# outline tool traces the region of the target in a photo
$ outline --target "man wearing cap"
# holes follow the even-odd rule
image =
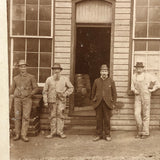
[[[148,137],[149,135],[149,130],[150,112],[151,95],[151,91],[152,92],[159,88],[159,83],[156,78],[156,77],[146,72],[144,72],[144,66],[142,62],[137,62],[135,68],[136,68],[136,72],[133,75],[132,79],[131,90],[134,92],[135,96],[134,113],[137,126],[137,133],[135,137],[136,138],[141,138],[143,139]]]
[[[20,60],[18,64],[18,66],[20,74],[19,74],[13,78],[13,82],[11,87],[10,90],[10,95],[12,95],[13,93],[14,99],[14,104],[15,122],[15,131],[16,135],[14,138],[14,140],[19,140],[21,135],[21,139],[26,142],[30,141],[29,140],[27,137],[27,133],[29,125],[30,116],[32,105],[32,96],[37,93],[38,89],[38,85],[37,85],[35,77],[27,72],[27,68],[28,64],[24,61],[26,60]]]
[[[92,93],[91,97],[94,103],[93,104],[94,108],[96,112],[96,116],[97,124],[96,128],[97,130],[97,134],[93,141],[97,141],[103,138],[103,128],[105,133],[105,138],[107,141],[111,141],[110,128],[110,119],[112,115],[112,109],[114,109],[114,104],[116,103],[117,95],[115,84],[115,82],[109,77],[109,73],[107,65],[103,64],[100,69],[100,78],[97,78],[94,82],[92,89]]]
[[[50,113],[50,118],[49,116],[50,122],[50,130],[51,128],[50,134],[45,138],[51,138],[55,135],[57,134],[58,135],[62,138],[66,138],[66,136],[63,131],[64,125],[64,112],[66,101],[66,97],[70,95],[73,91],[73,86],[67,77],[61,75],[60,73],[62,70],[62,69],[59,63],[55,63],[53,67],[52,66],[53,71],[53,75],[52,76],[47,78],[43,91],[43,96],[44,106],[49,107]]]

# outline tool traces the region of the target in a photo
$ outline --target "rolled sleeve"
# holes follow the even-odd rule
[[[67,88],[65,92],[64,93],[65,96],[68,96],[72,94],[74,89],[73,85],[72,84],[68,78],[66,78],[66,88]]]

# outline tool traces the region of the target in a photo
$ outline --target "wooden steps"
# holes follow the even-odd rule
[[[75,107],[75,110],[73,114],[69,118],[66,114],[65,125],[65,132],[68,134],[95,134],[96,132],[96,121],[95,112],[91,106],[86,106],[88,107],[80,107],[82,108]],[[121,110],[116,111],[116,109],[113,113],[113,115],[111,118],[111,130],[136,130],[136,124],[133,113],[133,109],[129,109],[132,110],[131,114],[125,114],[124,110],[119,111]],[[47,110],[45,110],[46,112],[40,115],[40,126],[42,130],[48,130],[49,128],[49,123],[48,116],[49,114]],[[159,128],[160,124],[160,114],[157,114],[160,112],[160,108],[156,114],[151,114],[150,127],[152,129]]]

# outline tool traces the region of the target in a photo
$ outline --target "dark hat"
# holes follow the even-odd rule
[[[58,69],[62,70],[63,69],[59,63],[55,63],[52,68],[53,69]]]
[[[143,62],[137,62],[135,66],[133,66],[137,68],[138,67],[144,68]]]
[[[18,65],[18,66],[23,65],[29,66],[28,65],[25,60],[21,59],[23,60],[19,60]]]
[[[102,64],[104,65],[101,65],[100,70],[108,70],[108,68],[106,64]]]

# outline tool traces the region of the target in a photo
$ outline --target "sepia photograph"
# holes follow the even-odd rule
[[[160,160],[160,0],[1,0],[0,5],[0,21],[1,25],[0,30],[1,35],[0,42],[1,53],[0,58],[0,72],[2,79],[0,86],[1,90],[0,103],[2,117],[0,121],[1,130],[0,134],[2,141],[0,148],[1,152],[2,160]]]

